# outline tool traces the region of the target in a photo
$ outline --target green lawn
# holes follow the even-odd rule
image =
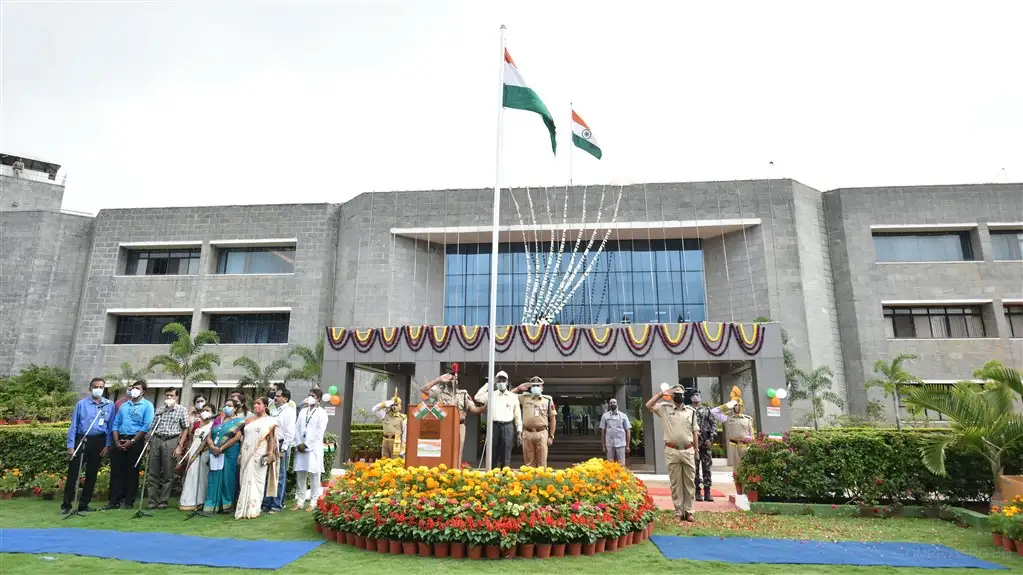
[[[388,557],[334,544],[325,544],[280,571],[287,574],[348,572],[365,573],[467,573],[514,572],[528,566],[530,572],[549,573],[580,569],[587,573],[626,569],[630,573],[662,573],[698,568],[717,575],[748,575],[752,572],[786,574],[883,574],[978,575],[976,569],[939,570],[816,566],[788,566],[713,564],[665,560],[652,543],[647,542],[618,552],[595,556],[514,563],[433,559],[397,556]],[[681,528],[666,518],[658,519],[658,534],[677,534],[756,537],[809,538],[825,540],[877,540],[942,543],[987,560],[1023,570],[1023,557],[993,549],[988,533],[962,528],[946,522],[922,519],[870,519],[756,515],[740,513],[718,514],[699,514],[697,524]],[[183,521],[185,514],[170,510],[154,512],[154,518],[130,519],[132,511],[99,512],[63,521],[58,514],[59,503],[28,499],[0,501],[0,527],[74,527],[143,532],[163,532],[251,539],[314,539],[311,514],[304,512],[287,512],[250,521],[236,521],[229,516]],[[34,555],[0,554],[0,571],[3,575],[50,573],[156,574],[209,573],[225,574],[244,571],[145,564],[57,555],[55,561],[45,561]]]

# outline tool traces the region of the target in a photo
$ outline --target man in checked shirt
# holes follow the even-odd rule
[[[164,405],[156,413],[153,420],[157,422],[152,431],[148,471],[149,509],[163,509],[167,508],[176,465],[184,450],[183,440],[187,437],[181,433],[189,427],[188,411],[185,407],[177,403],[177,389],[170,388],[165,391]]]

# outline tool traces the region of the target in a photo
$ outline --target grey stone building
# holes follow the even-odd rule
[[[544,251],[567,225],[570,245],[581,229],[611,234],[587,287],[568,301],[555,323],[585,325],[696,322],[749,322],[764,315],[781,324],[800,367],[830,366],[847,411],[863,414],[872,398],[862,387],[876,361],[904,352],[921,356],[910,369],[926,381],[949,382],[968,377],[989,358],[1023,367],[1023,184],[816,190],[791,179],[645,184],[504,191],[501,208],[500,323],[518,323],[522,312],[524,247],[539,241]],[[63,189],[54,164],[29,160],[17,176],[12,169],[16,156],[3,156],[0,185],[0,374],[12,373],[32,363],[66,365],[82,388],[91,376],[113,372],[125,360],[138,368],[166,347],[159,328],[169,321],[183,321],[194,331],[211,328],[221,333],[219,387],[232,387],[239,375],[230,363],[243,354],[262,364],[285,356],[293,344],[314,345],[326,326],[486,325],[489,250],[492,190],[437,190],[362,194],[343,204],[299,204],[102,210],[94,217],[60,211]],[[731,374],[680,373],[678,377],[705,389]],[[352,398],[356,410],[367,407],[396,387],[393,383]],[[632,377],[624,373],[593,385],[617,385]],[[157,372],[149,378],[160,385],[174,385],[173,379]],[[791,421],[799,424],[807,406],[795,405]]]

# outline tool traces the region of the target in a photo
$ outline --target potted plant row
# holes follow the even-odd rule
[[[1023,556],[1023,497],[1017,496],[1011,501],[1006,502],[1001,506],[993,506],[988,517],[988,525],[992,533],[992,539],[995,546],[999,546],[1010,552],[1014,551]]]

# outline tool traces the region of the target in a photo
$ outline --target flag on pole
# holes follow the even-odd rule
[[[528,87],[506,48],[504,54],[504,68],[503,107],[533,112],[540,115],[549,132],[552,146],[552,150],[556,155],[556,130],[553,118],[544,104],[535,91]]]
[[[599,160],[602,156],[602,152],[596,139],[583,119],[572,109],[572,136],[573,144],[584,151],[589,153]]]

